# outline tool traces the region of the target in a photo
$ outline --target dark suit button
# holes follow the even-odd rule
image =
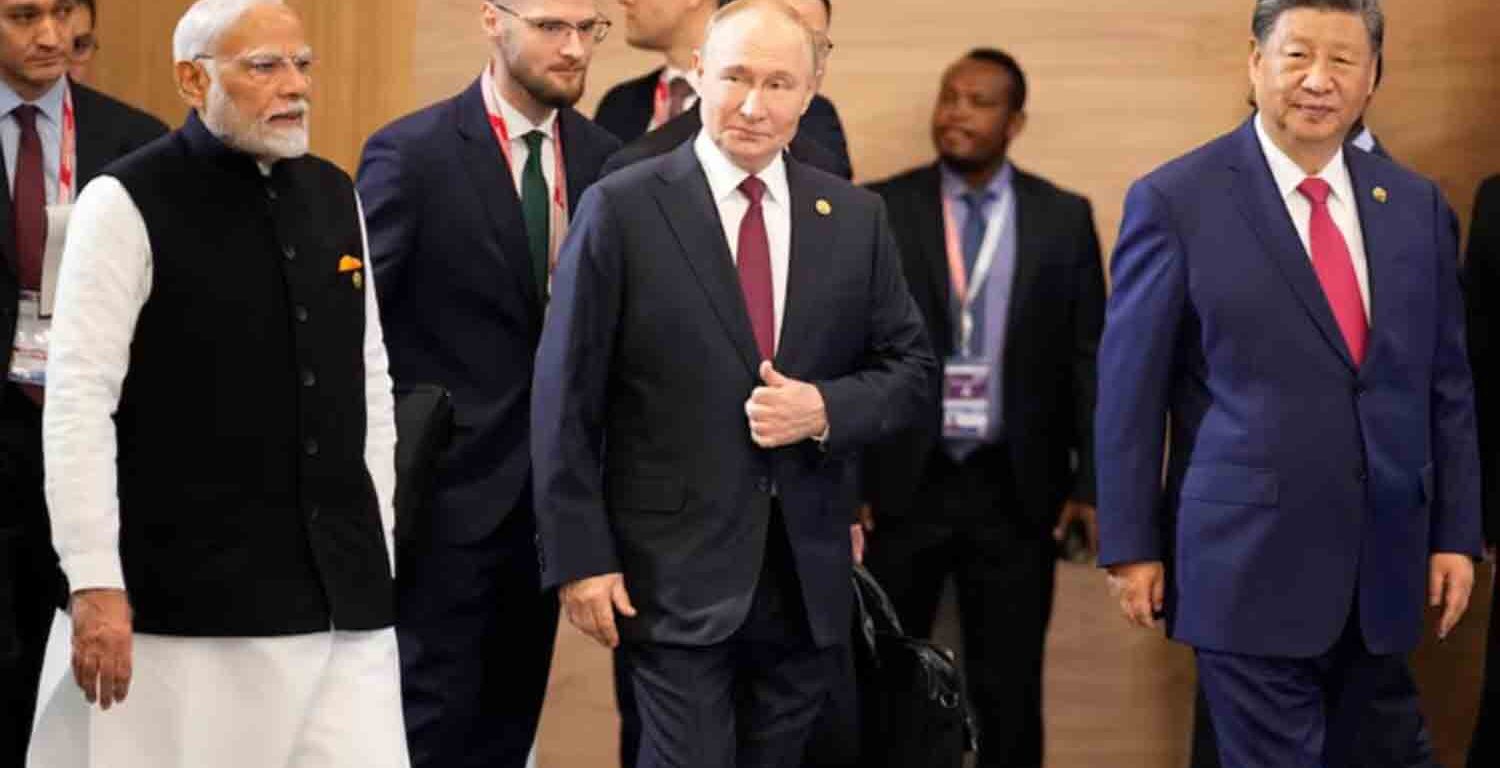
[[[315,504],[308,507],[308,517],[310,521],[317,521],[320,515],[320,507]]]
[[[317,381],[316,374],[310,370],[304,370],[301,375],[301,382],[304,387],[312,387],[316,385]]]
[[[1363,468],[1357,471],[1357,479],[1362,483],[1367,482],[1368,478],[1368,474]]]
[[[768,494],[772,492],[772,483],[769,477],[757,477],[756,484],[757,489],[762,493]]]
[[[272,186],[267,186],[266,191],[267,197],[271,200],[277,200],[279,196],[276,190]]]
[[[308,321],[309,317],[309,311],[304,305],[296,305],[293,310],[295,319],[300,323],[304,323]]]
[[[307,456],[316,456],[319,452],[319,444],[315,439],[309,438],[304,443],[304,450]]]
[[[295,260],[297,253],[295,247],[289,245],[285,247],[283,251],[284,257],[287,261],[291,261]]]

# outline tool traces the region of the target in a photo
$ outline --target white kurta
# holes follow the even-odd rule
[[[367,632],[328,632],[269,638],[186,638],[137,633],[134,637],[132,682],[127,700],[106,712],[87,706],[68,672],[51,694],[43,688],[31,764],[38,768],[240,766],[248,768],[346,766],[405,768],[409,765],[401,709],[398,651],[393,628]],[[127,370],[135,324],[152,288],[152,257],[145,222],[122,184],[107,175],[90,183],[77,200],[63,257],[49,357],[49,384],[43,429],[48,502],[55,544],[72,588],[125,588],[120,557],[114,414]],[[367,414],[366,461],[375,489],[393,569],[395,409],[372,275],[366,263],[366,332],[364,342]],[[49,667],[67,669],[66,659],[49,658]],[[55,644],[48,654],[68,652],[66,645]]]

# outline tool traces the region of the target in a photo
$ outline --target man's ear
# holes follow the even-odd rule
[[[207,73],[207,68],[191,61],[177,62],[174,71],[178,93],[181,99],[195,109],[200,111],[205,108],[207,96],[212,84],[211,76]]]

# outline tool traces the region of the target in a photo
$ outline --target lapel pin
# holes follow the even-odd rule
[[[356,290],[362,290],[363,284],[362,272],[357,271],[352,273],[352,283]]]
[[[1373,189],[1372,195],[1376,201],[1383,204],[1387,202],[1388,198],[1388,194],[1385,188],[1378,186]]]
[[[815,203],[815,209],[817,213],[823,216],[829,216],[832,212],[832,205],[825,199],[818,199]]]

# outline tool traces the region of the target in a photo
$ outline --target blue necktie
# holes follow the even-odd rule
[[[961,244],[965,269],[970,292],[975,298],[970,310],[973,325],[968,352],[976,356],[982,354],[985,325],[985,301],[982,287],[974,285],[975,269],[987,230],[989,209],[994,200],[994,194],[987,189],[982,191],[967,190],[961,197],[967,208],[966,220],[961,235]],[[957,297],[959,308],[958,334],[961,354],[967,352],[962,347],[962,322],[964,295]]]

